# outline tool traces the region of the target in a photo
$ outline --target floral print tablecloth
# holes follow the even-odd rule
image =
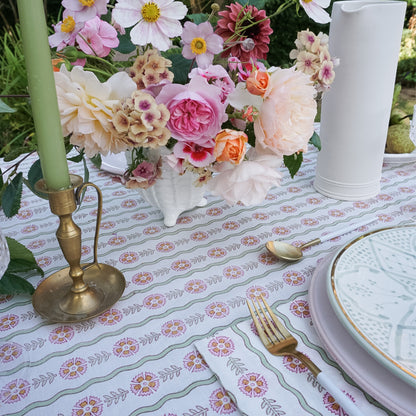
[[[223,201],[208,195],[208,205],[182,214],[176,226],[167,228],[159,211],[147,205],[136,191],[124,189],[110,174],[90,166],[91,180],[102,189],[104,202],[99,244],[99,261],[116,267],[125,275],[127,286],[121,299],[105,313],[88,321],[72,324],[49,324],[35,312],[28,296],[0,296],[0,415],[70,416],[139,415],[171,416],[243,415],[194,344],[203,339],[242,331],[250,322],[245,298],[261,292],[273,306],[282,305],[287,322],[299,330],[308,353],[336,375],[347,393],[375,415],[392,414],[352,382],[326,353],[312,325],[308,302],[308,288],[315,266],[328,252],[345,243],[360,232],[410,222],[416,211],[416,164],[388,165],[383,167],[382,188],[379,195],[367,201],[338,201],[324,197],[312,188],[317,154],[311,151],[297,176],[293,180],[284,175],[282,187],[272,189],[263,204],[255,207],[227,206]],[[30,248],[47,276],[67,266],[54,236],[59,220],[51,213],[47,202],[25,191],[19,214],[11,220],[1,216],[1,227],[4,233]],[[266,397],[272,410],[262,409],[265,415],[340,415],[344,414],[301,364],[293,360],[280,358],[279,382],[269,386]],[[271,239],[286,239],[296,243],[306,242],[338,227],[376,214],[378,221],[353,233],[305,250],[305,258],[294,265],[279,261],[268,254],[264,244]],[[97,202],[94,190],[87,192],[81,208],[72,215],[83,232],[82,246],[83,262],[92,261]],[[71,173],[82,174],[82,166],[70,164]],[[42,277],[34,275],[29,279],[36,287]],[[27,169],[34,160],[29,158],[25,163]],[[257,372],[247,367],[247,374]]]

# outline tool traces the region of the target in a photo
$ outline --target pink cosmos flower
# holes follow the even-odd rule
[[[329,14],[323,9],[326,8],[330,5],[330,0],[299,0],[300,4],[304,9],[307,15],[313,20],[318,23],[323,24],[331,22],[331,18]]]
[[[65,11],[63,15],[63,20],[55,25],[53,27],[56,32],[48,37],[49,44],[52,48],[56,47],[58,52],[68,46],[74,46],[76,37],[78,33],[84,26],[84,22],[78,21],[66,11]]]
[[[220,170],[218,174],[214,175],[208,183],[209,188],[212,193],[221,197],[231,206],[239,202],[246,206],[262,204],[269,190],[274,186],[279,186],[282,174],[277,171],[282,162],[282,158],[272,155],[258,155],[252,149],[248,154],[249,160],[244,160],[238,165],[234,165],[227,163],[221,163],[219,168]]]
[[[220,101],[221,91],[218,87],[209,84],[206,79],[200,76],[194,76],[187,85],[175,84],[168,84],[164,86],[159,94],[156,98],[156,102],[165,104],[169,111],[171,116],[167,124],[173,138],[185,142],[192,142],[202,146],[208,141],[215,137],[218,132],[221,128],[222,123],[227,120],[227,116],[225,112],[225,105]]]
[[[87,54],[92,54],[101,57],[105,57],[110,53],[111,49],[119,45],[119,41],[117,37],[117,31],[108,23],[102,20],[97,16],[86,22],[83,29],[77,34],[76,39],[80,49]]]
[[[182,159],[186,160],[196,167],[205,167],[214,162],[216,158],[213,156],[214,146],[211,142],[211,146],[208,147],[189,142],[177,142],[174,148],[174,154],[178,159]],[[206,144],[209,145],[209,143]]]
[[[62,0],[62,6],[69,11],[75,17],[77,21],[87,21],[92,19],[96,16],[106,15],[107,11],[107,4],[110,0]]]
[[[259,115],[254,123],[254,130],[256,138],[256,149],[263,152],[272,151],[278,155],[290,155],[299,151],[306,151],[308,142],[314,131],[313,125],[316,112],[315,89],[309,77],[305,74],[292,68],[288,69],[277,68],[270,76],[268,88],[264,96],[264,101],[260,108]]]
[[[220,65],[210,65],[205,69],[195,68],[190,72],[189,77],[191,79],[196,76],[199,75],[206,79],[207,79],[208,83],[216,86],[220,88],[222,92],[221,97],[221,102],[224,103],[228,95],[235,89],[235,85],[225,68]]]
[[[222,51],[223,45],[223,39],[218,35],[214,34],[212,25],[207,21],[198,25],[189,21],[184,24],[182,35],[183,45],[182,55],[187,59],[195,59],[199,68],[206,68],[213,62],[214,56]]]

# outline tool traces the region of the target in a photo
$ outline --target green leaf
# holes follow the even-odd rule
[[[181,53],[180,48],[176,49],[171,49],[167,51],[162,53],[162,56],[172,61],[172,66],[170,70],[174,75],[174,83],[185,84],[189,82],[188,75],[191,69],[191,64],[193,68],[196,65],[192,61],[184,58]]]
[[[38,191],[35,187],[35,185],[39,180],[43,178],[43,174],[42,172],[40,160],[38,158],[38,160],[34,162],[29,170],[28,175],[28,179],[23,179],[24,183],[33,193],[39,197],[44,199],[47,200],[49,199],[48,194],[43,192]]]
[[[7,242],[10,254],[10,262],[7,270],[14,272],[24,272],[32,270],[37,270],[43,277],[44,273],[43,270],[39,267],[33,254],[33,253],[22,244],[15,240],[9,237],[5,237]]]
[[[309,143],[310,143],[316,147],[320,152],[321,148],[321,142],[320,137],[315,131],[310,139],[309,138]]]
[[[130,35],[130,29],[127,29],[125,34],[123,35],[118,35],[119,40],[120,42],[117,48],[113,48],[117,51],[123,54],[128,54],[132,52],[136,49],[136,46],[131,42]]]
[[[74,162],[74,163],[78,163],[83,160],[83,153],[81,153],[77,155],[72,157],[68,158],[68,160]]]
[[[32,284],[23,278],[16,275],[7,271],[0,280],[0,294],[15,294],[24,293],[33,294],[35,290]]]
[[[243,6],[250,5],[254,6],[259,10],[264,9],[265,5],[267,0],[238,0],[238,4],[239,3]]]
[[[188,18],[193,21],[193,23],[197,24],[198,25],[208,20],[209,15],[204,13],[198,13],[196,14],[191,14],[187,15]]]
[[[286,167],[287,167],[292,178],[295,176],[299,169],[303,161],[303,154],[304,153],[300,152],[299,153],[295,153],[289,156],[284,155],[284,163]]]
[[[10,107],[0,99],[0,113],[13,113],[17,111],[16,109]]]
[[[6,217],[10,218],[17,214],[20,207],[22,193],[23,181],[23,175],[20,171],[7,186],[5,190],[2,195],[1,204],[4,213]]]
[[[96,154],[96,155],[90,158],[91,162],[99,169],[101,168],[102,163],[102,159],[100,154]]]

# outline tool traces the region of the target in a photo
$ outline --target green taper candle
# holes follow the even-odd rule
[[[26,69],[28,78],[29,91],[38,147],[38,152],[41,163],[43,175],[47,188],[51,190],[58,190],[68,188],[70,183],[66,154],[62,131],[49,45],[45,13],[42,0],[17,0]]]

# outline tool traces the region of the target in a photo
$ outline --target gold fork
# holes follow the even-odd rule
[[[256,298],[256,302],[251,298],[252,307],[247,299],[247,304],[261,341],[269,352],[274,355],[290,355],[299,359],[303,364],[307,366],[317,380],[336,400],[339,405],[347,412],[349,416],[365,416],[355,405],[334,383],[327,374],[323,372],[304,354],[297,350],[297,341],[279,320],[267,303],[262,295]]]

